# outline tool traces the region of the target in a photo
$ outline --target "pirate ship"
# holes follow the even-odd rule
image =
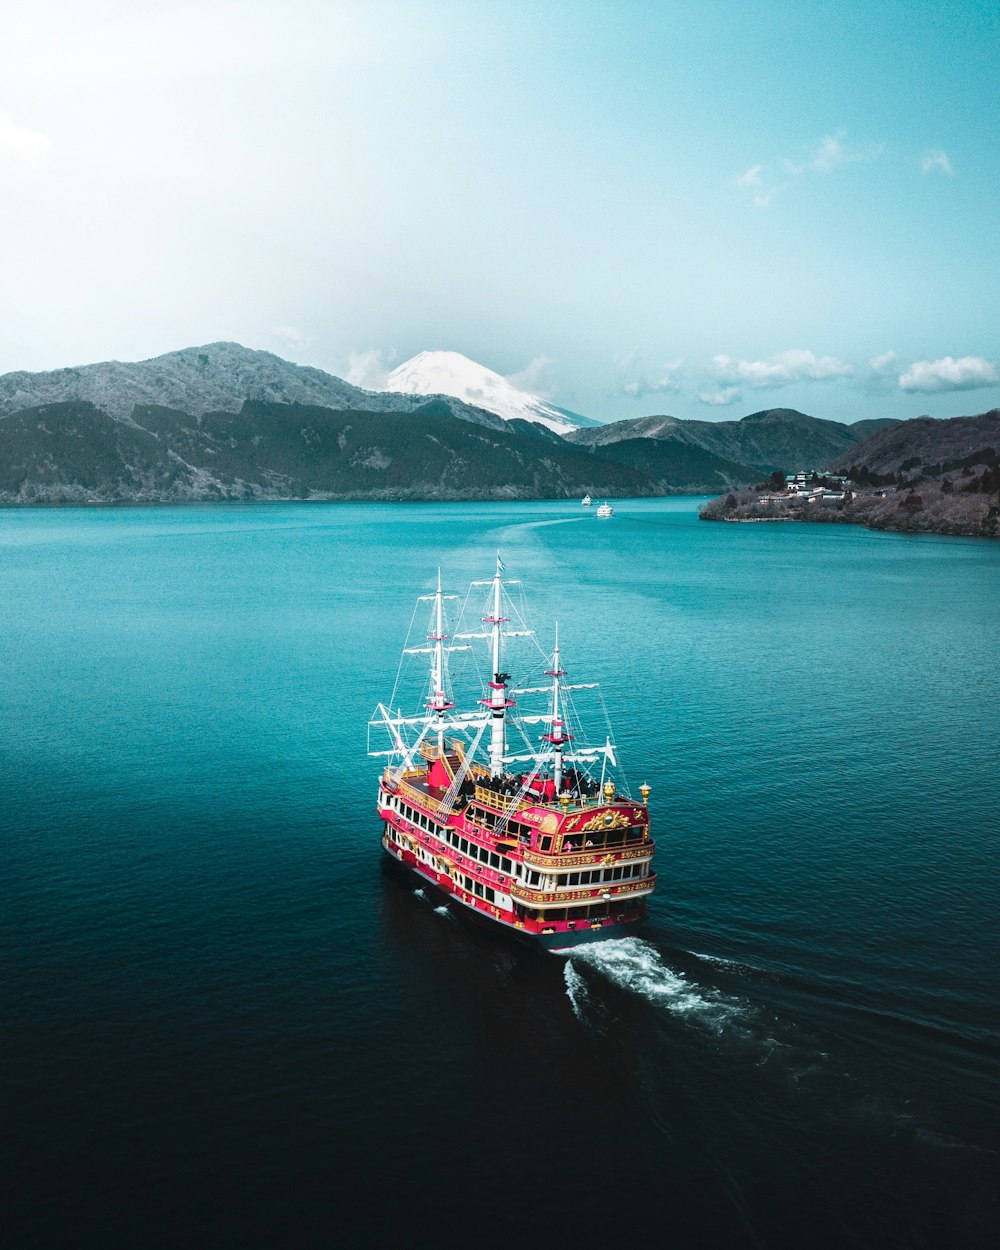
[[[384,854],[445,894],[456,906],[557,952],[582,943],[633,934],[641,925],[655,882],[647,784],[630,796],[608,725],[601,745],[592,745],[578,710],[581,692],[597,692],[597,683],[570,684],[562,664],[556,627],[552,655],[546,658],[527,623],[527,612],[511,591],[521,583],[506,579],[499,553],[492,579],[473,583],[454,632],[448,623],[453,597],[442,594],[440,571],[435,592],[420,599],[430,610],[421,639],[408,638],[403,655],[421,660],[424,674],[419,709],[409,715],[399,706],[407,664],[401,663],[391,700],[379,704],[369,726],[369,753],[389,757],[377,783]],[[528,645],[524,684],[512,683],[510,649],[516,641]],[[474,691],[464,706],[455,691],[463,684]],[[461,675],[453,680],[456,652],[462,653]],[[471,629],[467,627],[477,596],[481,604]],[[485,648],[485,670],[473,657]]]

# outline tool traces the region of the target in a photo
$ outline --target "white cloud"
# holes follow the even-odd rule
[[[620,380],[618,390],[633,398],[640,398],[647,395],[662,393],[677,393],[682,388],[672,375],[684,364],[680,359],[662,364],[652,379],[646,373],[638,348],[630,351],[615,361]]]
[[[702,391],[697,394],[697,398],[700,403],[713,406],[726,406],[739,401],[742,397],[742,390],[734,385],[729,387],[720,387],[713,391]]]
[[[546,375],[552,363],[551,358],[542,355],[535,358],[522,370],[506,376],[505,380],[516,388],[542,398],[548,398],[551,388]]]
[[[952,177],[954,176],[954,170],[947,154],[942,149],[928,149],[922,156],[920,164],[922,172],[926,174],[936,172],[940,172]]]
[[[285,325],[272,327],[272,334],[287,348],[300,348],[308,345],[310,340],[300,329],[294,326]]]
[[[895,351],[890,350],[870,359],[868,363],[870,370],[874,373],[879,375],[888,374],[895,372],[899,358]]]
[[[782,174],[769,172],[769,167],[763,163],[753,165],[733,180],[733,185],[751,193],[751,201],[757,208],[767,208],[782,191],[794,181],[809,173],[828,174],[846,165],[878,159],[884,149],[882,144],[864,147],[851,146],[846,141],[846,131],[839,130],[823,137],[805,159],[798,162],[782,158],[779,163]]]
[[[772,186],[755,194],[752,199],[754,205],[759,208],[768,208],[783,188],[779,186]]]
[[[0,112],[0,161],[17,165],[26,168],[33,168],[42,162],[47,155],[50,145],[48,138],[41,133],[20,125],[7,112]]]
[[[862,375],[860,380],[862,389],[872,394],[883,395],[895,389],[898,384],[898,376],[901,364],[898,354],[891,349],[867,360],[867,373]]]
[[[760,163],[751,167],[743,174],[734,179],[734,185],[739,186],[753,188],[761,186],[762,182],[762,174],[764,166]]]
[[[899,388],[905,391],[929,393],[976,389],[1000,383],[1000,375],[996,365],[981,357],[969,356],[956,359],[948,355],[937,360],[923,360],[914,362],[898,377]]]
[[[711,361],[711,370],[722,385],[742,384],[754,387],[780,386],[807,381],[825,381],[849,375],[854,372],[853,365],[830,356],[817,357],[811,350],[791,349],[762,360],[752,361],[743,360],[724,355],[716,355]]]
[[[364,351],[350,354],[347,369],[343,379],[355,386],[370,390],[380,390],[384,389],[395,360],[395,352],[384,352],[380,349],[371,348]]]
[[[823,138],[803,163],[796,163],[788,160],[784,161],[785,169],[794,176],[800,176],[808,172],[829,173],[846,165],[875,159],[882,154],[883,145],[874,145],[866,148],[852,147],[846,143],[846,132],[842,129]]]

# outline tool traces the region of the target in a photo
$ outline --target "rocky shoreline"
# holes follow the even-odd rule
[[[873,530],[972,537],[1000,538],[1000,498],[997,493],[978,490],[959,490],[949,483],[924,482],[914,489],[850,492],[844,499],[835,501],[790,499],[786,501],[764,500],[759,489],[731,492],[704,505],[699,513],[701,520],[738,522],[779,521],[832,524],[857,524]]]

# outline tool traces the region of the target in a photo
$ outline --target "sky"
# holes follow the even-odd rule
[[[134,360],[227,339],[378,389],[393,366],[424,350],[458,351],[563,407],[603,420],[658,414],[719,421],[781,406],[836,420],[967,415],[1000,406],[1000,6],[993,0],[563,0],[164,1],[0,0],[0,371],[53,369],[111,359]]]

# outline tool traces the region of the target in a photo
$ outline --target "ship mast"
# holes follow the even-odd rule
[[[428,641],[432,643],[430,672],[431,694],[427,707],[436,719],[435,728],[439,757],[444,755],[444,713],[455,705],[447,698],[444,688],[445,643],[447,636],[444,632],[443,603],[440,566],[438,570],[436,591],[434,597],[434,616],[433,633],[428,636]]]
[[[566,733],[560,709],[560,679],[567,671],[560,668],[560,652],[558,638],[558,625],[556,625],[556,634],[552,670],[546,670],[546,674],[552,677],[552,707],[550,733],[543,735],[543,740],[549,742],[554,749],[553,777],[557,796],[562,791],[563,763],[562,750],[564,745],[571,740],[572,736]]]
[[[510,675],[501,670],[501,648],[502,626],[509,618],[502,616],[502,589],[501,574],[504,568],[498,551],[495,572],[492,582],[492,613],[482,618],[484,623],[490,626],[493,677],[489,684],[489,697],[481,702],[489,709],[491,717],[490,760],[490,772],[493,777],[500,776],[504,770],[503,760],[506,750],[505,719],[507,708],[513,705],[507,697],[507,683]]]

